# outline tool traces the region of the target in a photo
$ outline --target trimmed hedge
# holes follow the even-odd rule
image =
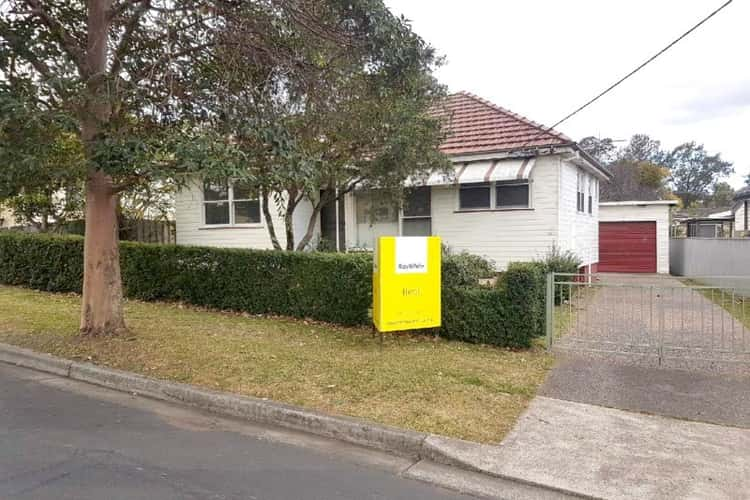
[[[125,296],[145,300],[183,301],[194,305],[260,314],[273,314],[313,319],[346,325],[369,324],[372,299],[372,255],[230,249],[146,244],[123,242],[121,246],[121,265]],[[544,278],[537,265],[515,264],[510,266],[498,288],[474,286],[444,286],[442,293],[443,325],[437,333],[445,338],[510,347],[528,347],[533,337],[544,331]],[[83,238],[4,232],[0,234],[0,282],[11,285],[21,285],[52,292],[80,292],[82,281]]]
[[[517,262],[509,264],[504,276],[502,285],[514,309],[509,316],[519,323],[515,328],[527,331],[528,336],[535,337],[544,335],[545,327],[546,275],[544,265],[536,262]]]
[[[364,256],[335,254],[282,252],[161,245],[121,242],[121,267],[125,296],[145,300],[175,300],[212,308],[238,310],[256,314],[273,314],[314,319],[346,325],[355,325],[367,322],[371,305],[371,260]],[[13,285],[22,285],[53,292],[80,292],[82,284],[83,239],[79,237],[48,236],[6,232],[0,235],[0,282]]]

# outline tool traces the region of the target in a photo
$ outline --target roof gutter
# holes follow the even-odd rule
[[[582,158],[596,170],[602,174],[607,181],[611,181],[613,177],[612,173],[608,170],[595,158],[579,146],[577,143],[574,142],[567,145],[567,146],[572,148],[576,152],[578,156]]]

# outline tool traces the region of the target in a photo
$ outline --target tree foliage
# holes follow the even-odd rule
[[[279,186],[288,184],[288,176],[303,175],[329,187],[353,167],[384,171],[390,159],[410,150],[402,146],[404,134],[390,133],[387,126],[402,125],[407,109],[422,109],[421,88],[433,90],[428,70],[435,56],[402,19],[394,18],[379,0],[259,0],[240,2],[224,0],[73,0],[58,3],[38,0],[7,0],[0,4],[0,69],[11,105],[21,107],[38,120],[66,124],[82,144],[86,201],[86,234],[81,331],[93,335],[114,333],[124,330],[119,254],[116,234],[118,195],[125,190],[159,181],[182,182],[191,175],[216,178],[251,177],[253,164],[257,173],[273,173],[280,164]],[[30,179],[23,159],[24,143],[5,141],[1,155],[14,158],[3,165],[6,178]],[[382,99],[383,118],[378,113],[379,106],[366,107],[364,101]],[[406,120],[405,129],[429,125],[418,120]],[[400,105],[389,107],[391,94],[401,96]],[[346,124],[341,120],[362,115],[362,122]],[[385,123],[380,129],[364,126],[382,119]],[[369,132],[371,143],[360,144]],[[341,93],[324,92],[327,86]],[[245,140],[256,145],[246,149]],[[353,163],[351,150],[358,152]]]
[[[219,58],[219,65],[229,65],[242,70],[206,76],[213,84],[204,95],[207,106],[219,110],[216,123],[231,137],[248,160],[248,167],[244,175],[256,184],[265,197],[263,205],[270,236],[276,247],[281,248],[269,213],[276,209],[284,218],[287,250],[302,249],[309,245],[321,208],[359,186],[383,189],[400,189],[405,179],[447,165],[447,160],[436,149],[442,137],[441,123],[428,112],[444,94],[431,72],[439,62],[432,48],[412,32],[405,20],[393,17],[379,0],[356,2],[317,2],[319,16],[325,20],[326,36],[299,29],[292,38],[277,37],[275,41],[289,57],[282,59],[241,47]],[[312,202],[312,211],[306,223],[306,234],[299,243],[294,241],[293,214],[303,199]],[[230,40],[247,38],[245,30],[230,24],[224,34]],[[274,19],[285,32],[294,23],[296,12]],[[247,87],[247,80],[258,80],[258,85]]]
[[[709,195],[710,189],[716,182],[730,174],[734,171],[732,163],[722,159],[720,152],[712,155],[705,150],[703,144],[699,145],[693,141],[678,146],[665,156],[664,162],[670,170],[671,180],[675,193],[682,199],[684,206],[688,207],[700,200],[706,199]]]
[[[726,182],[717,182],[713,187],[713,191],[710,196],[706,201],[709,206],[716,208],[728,207],[732,205],[736,193],[733,187]]]
[[[604,201],[643,200],[668,199],[677,196],[685,207],[698,203],[715,203],[713,192],[720,198],[726,198],[725,187],[719,182],[733,171],[732,163],[722,160],[720,153],[711,155],[706,152],[705,147],[694,142],[683,143],[670,151],[662,149],[660,141],[643,134],[637,134],[632,136],[629,142],[621,148],[616,148],[612,140],[587,137],[580,142],[581,147],[601,161],[612,172],[613,180],[602,185],[601,196]]]

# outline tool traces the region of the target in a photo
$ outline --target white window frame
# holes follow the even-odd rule
[[[495,181],[489,182],[490,194],[490,204],[488,208],[462,208],[460,204],[460,185],[457,186],[456,193],[455,212],[467,212],[506,211],[514,211],[533,210],[533,182],[529,179],[518,179],[507,183]],[[505,184],[528,185],[528,204],[525,206],[497,206],[497,184]]]
[[[430,200],[430,215],[410,216],[404,215],[403,202],[399,208],[399,214],[398,227],[399,235],[403,236],[403,222],[406,220],[423,220],[428,219],[430,223],[430,236],[433,235],[433,227],[432,220],[433,222],[432,205],[432,186],[423,186],[428,189]]]
[[[264,226],[264,219],[262,209],[260,192],[257,200],[249,199],[234,199],[234,185],[236,181],[227,181],[228,192],[228,196],[226,200],[205,200],[205,184],[200,185],[201,195],[201,201],[202,227],[211,229],[216,228],[260,228]],[[258,223],[235,223],[235,211],[234,206],[235,202],[246,202],[249,201],[257,201],[260,215]],[[229,207],[229,224],[211,224],[206,222],[206,205],[211,204],[218,204],[221,203],[227,203]]]
[[[581,170],[577,170],[577,176],[576,199],[576,212],[584,214],[586,213],[585,190],[584,183],[585,185],[585,174]]]

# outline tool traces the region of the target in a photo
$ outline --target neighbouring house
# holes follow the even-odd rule
[[[491,258],[500,271],[511,261],[526,261],[544,256],[553,246],[574,252],[581,260],[583,269],[595,270],[599,259],[599,185],[611,178],[607,170],[568,137],[466,92],[448,96],[444,109],[448,131],[441,149],[453,162],[453,175],[436,173],[409,189],[403,206],[384,203],[374,191],[357,191],[326,207],[321,213],[315,236],[316,240],[326,239],[337,249],[371,249],[379,236],[390,235],[416,236],[431,235],[440,236],[445,244],[457,251],[463,250]],[[176,236],[178,244],[260,248],[272,247],[258,199],[243,186],[230,183],[204,184],[197,180],[176,195]],[[299,241],[312,211],[309,201],[297,209],[294,215],[295,239]],[[281,216],[273,215],[276,232],[284,246],[284,225]]]
[[[678,203],[674,200],[665,200],[643,201],[632,201],[603,202],[599,203],[599,264],[598,268],[600,272],[642,273],[669,273],[670,265],[670,209]]]
[[[735,223],[732,208],[705,208],[699,207],[679,210],[674,213],[672,224],[672,236],[677,237],[702,238],[728,238],[733,236]]]
[[[731,206],[723,208],[693,208],[680,210],[675,213],[673,218],[672,235],[676,237],[701,238],[737,238],[750,236],[750,222],[748,218],[748,205],[750,205],[750,187],[745,187],[737,191]]]
[[[736,236],[750,237],[750,185],[739,190],[734,197],[734,204],[732,208],[734,219],[734,232]]]

